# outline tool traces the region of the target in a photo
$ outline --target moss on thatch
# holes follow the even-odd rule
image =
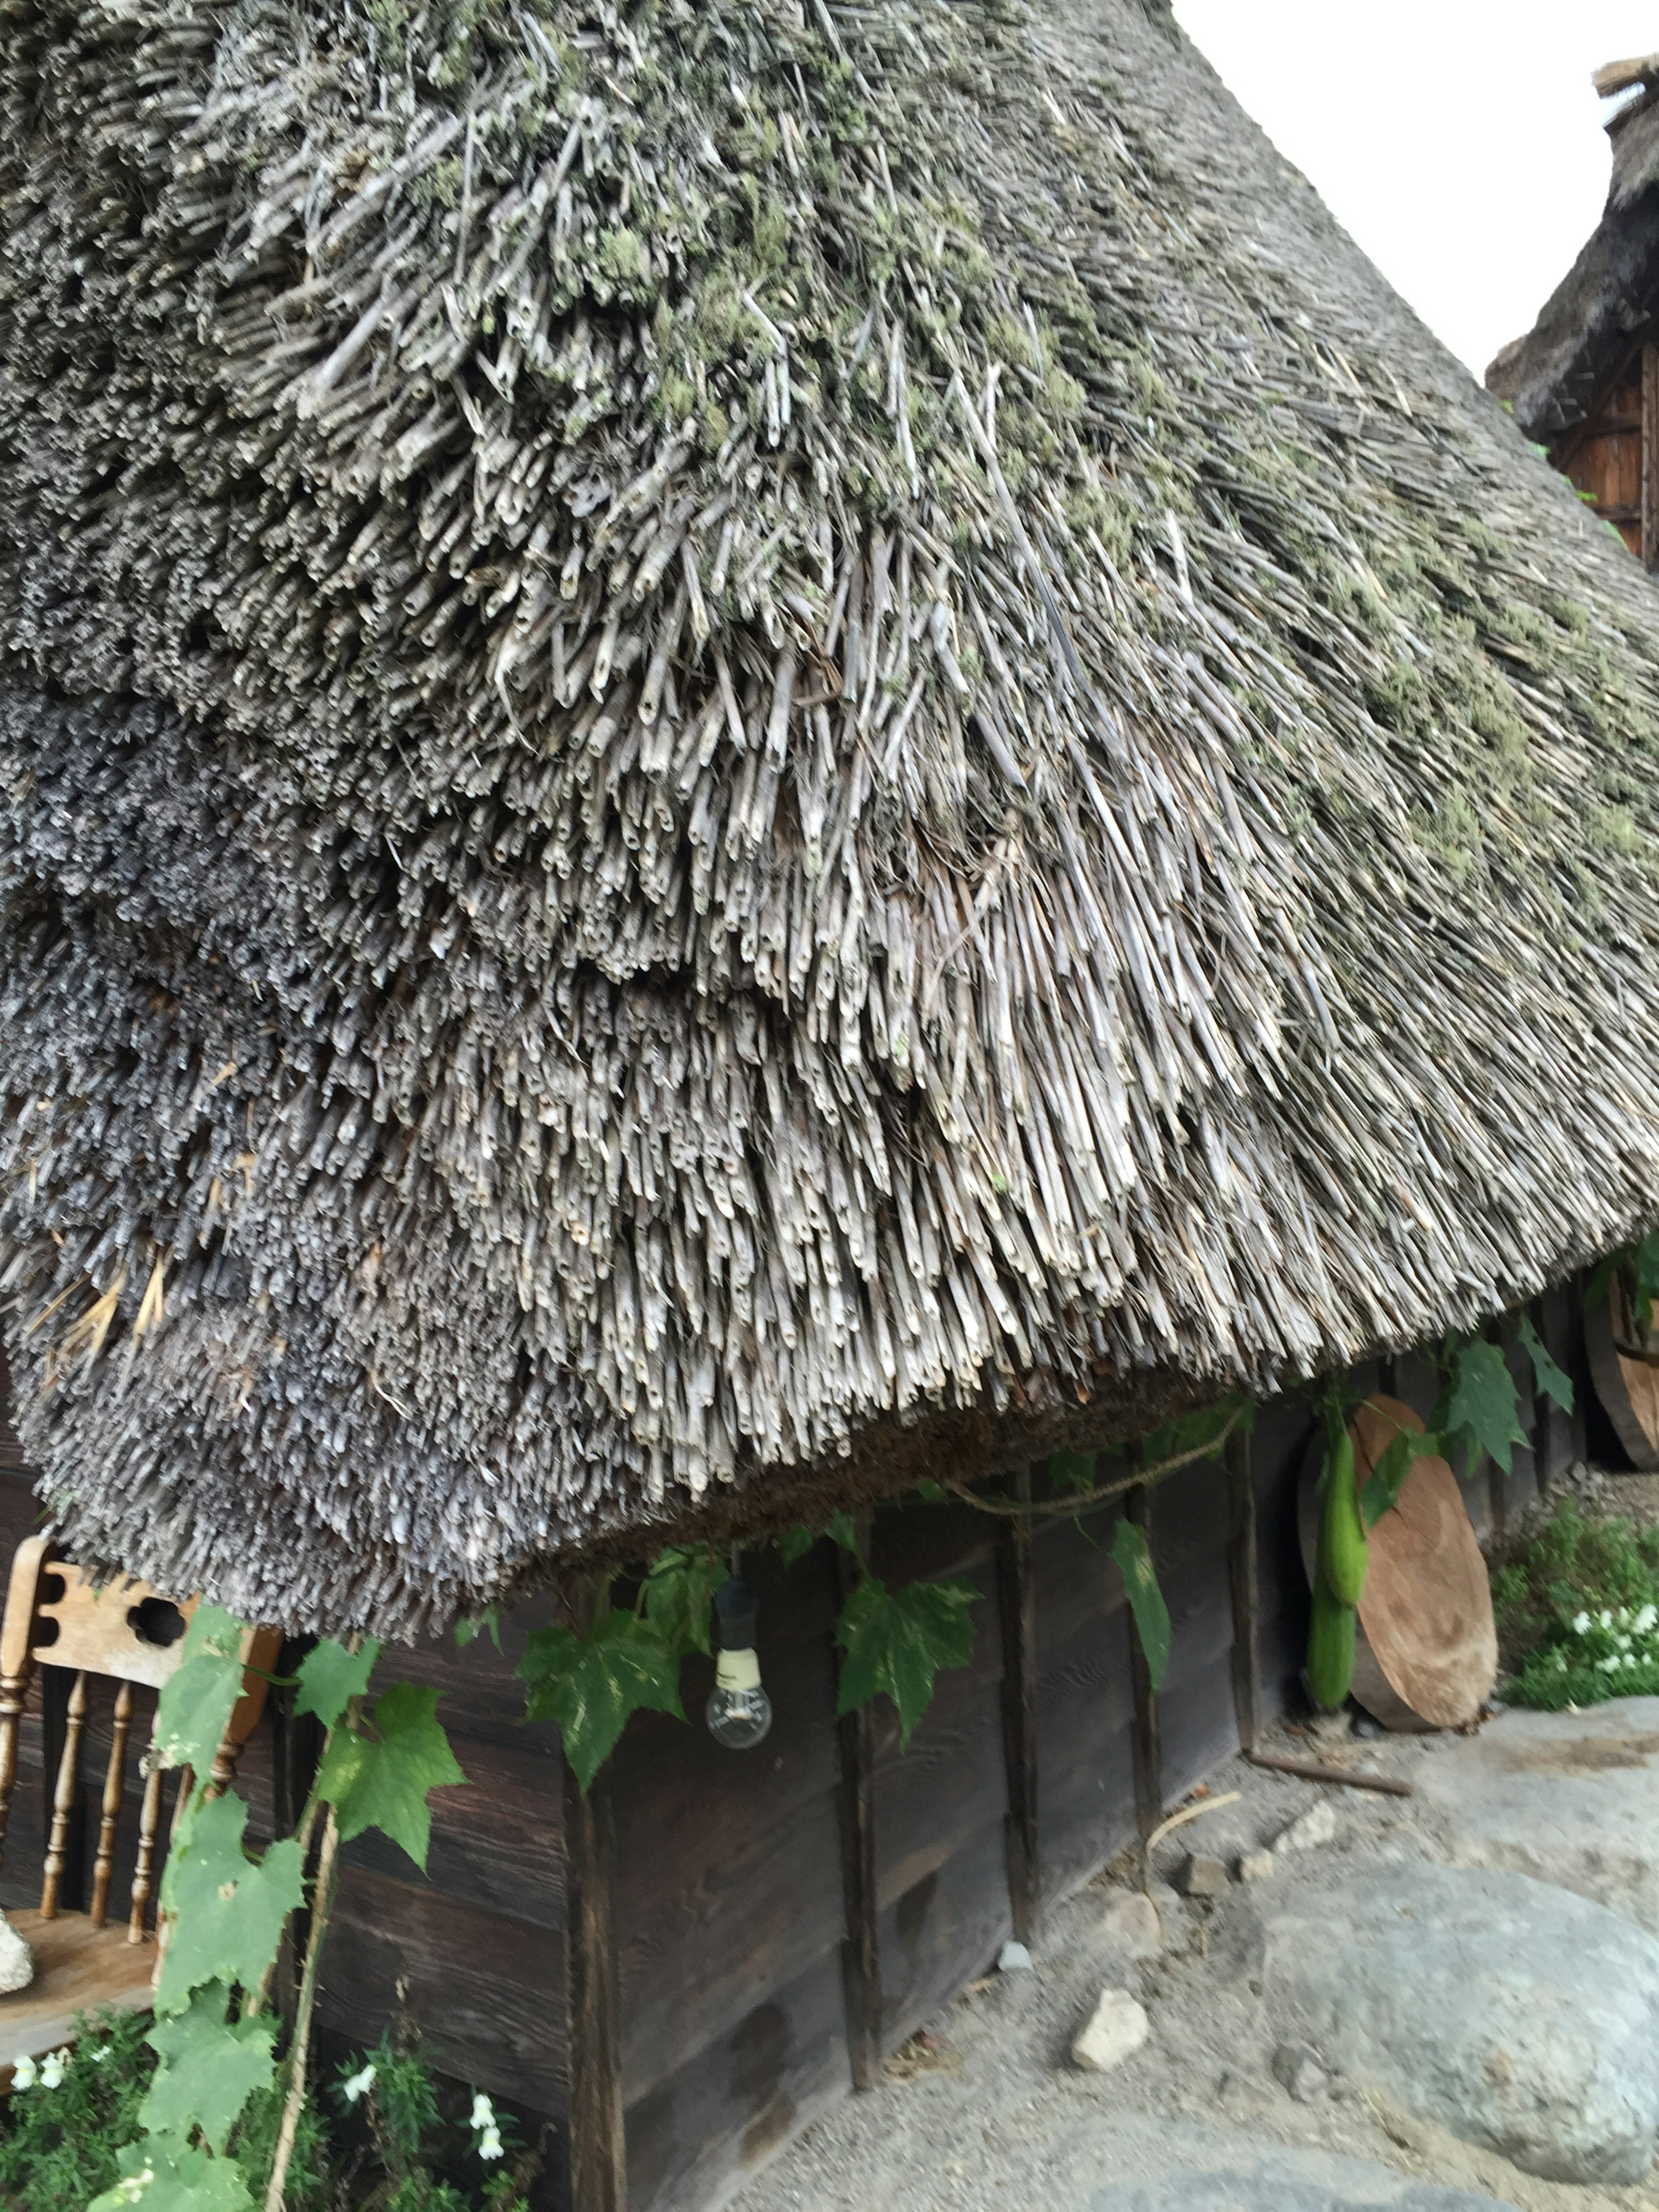
[[[932,1452],[965,1473],[1477,1319],[1626,1234],[1659,1194],[1653,831],[1659,665],[1624,558],[1395,300],[1154,7],[702,0],[697,6],[140,0],[118,12],[20,0],[0,16],[0,769],[9,802],[0,841],[0,1259],[27,1441],[73,1543],[289,1622],[418,1626],[576,1549],[798,1510],[801,1488],[908,1481]]]

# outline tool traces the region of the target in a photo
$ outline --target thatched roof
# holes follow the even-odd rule
[[[1155,5],[676,0],[629,17],[573,0],[243,0],[15,1],[0,17],[0,572],[4,1288],[24,1437],[76,1545],[267,1617],[410,1628],[576,1550],[792,1516],[802,1498],[1008,1464],[1058,1437],[1131,1431],[1168,1403],[1278,1382],[1483,1317],[1621,1238],[1659,1203],[1659,651],[1646,581],[1380,280]]]
[[[1487,387],[1509,402],[1529,438],[1553,444],[1580,425],[1608,381],[1618,374],[1659,309],[1659,55],[1607,64],[1595,74],[1595,87],[1604,97],[1622,99],[1606,125],[1613,141],[1612,179],[1603,216],[1572,267],[1543,307],[1533,329],[1502,349],[1485,374]]]

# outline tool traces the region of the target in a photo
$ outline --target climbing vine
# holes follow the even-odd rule
[[[367,1704],[379,1646],[370,1638],[352,1649],[325,1638],[299,1666],[295,1713],[314,1715],[326,1733],[316,1780],[295,1832],[255,1851],[246,1840],[249,1807],[234,1790],[216,1790],[210,1770],[243,1686],[243,1623],[208,1603],[194,1612],[179,1668],[161,1692],[154,1755],[164,1767],[181,1770],[181,1802],[161,1889],[161,1964],[148,2044],[158,2060],[116,2184],[95,2200],[89,2212],[261,2212],[231,2142],[252,2100],[280,2092],[281,2105],[263,2212],[279,2212],[304,2102],[309,2031],[340,1843],[378,1828],[423,1869],[430,1836],[429,1791],[465,1782],[435,1714],[438,1691],[400,1681]],[[283,2055],[270,2002],[279,1945],[292,1915],[308,1905],[311,1918],[294,2029]]]

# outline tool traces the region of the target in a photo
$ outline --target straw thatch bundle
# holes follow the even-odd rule
[[[1595,90],[1620,101],[1605,125],[1612,140],[1612,173],[1604,214],[1572,266],[1544,306],[1533,329],[1504,347],[1486,371],[1486,386],[1509,402],[1528,436],[1553,444],[1581,424],[1610,380],[1626,366],[1659,311],[1659,54],[1607,64],[1595,74]]]
[[[1646,583],[1381,283],[1153,4],[797,0],[10,0],[0,16],[0,643],[3,1275],[25,1437],[76,1545],[267,1617],[409,1630],[570,1551],[787,1517],[803,1498],[1007,1463],[1061,1436],[1131,1431],[1170,1402],[1275,1381],[1483,1316],[1644,1222],[1659,1192],[1659,909],[1652,896],[1659,659]]]

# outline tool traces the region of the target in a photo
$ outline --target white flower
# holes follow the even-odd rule
[[[40,2063],[39,2077],[41,2087],[51,2091],[60,2086],[67,2066],[72,2057],[72,2051],[66,2047],[50,2053]]]
[[[474,2130],[492,2130],[497,2126],[496,2118],[490,2100],[483,2092],[475,2092],[470,2123]]]
[[[1574,1619],[1571,1624],[1574,1633],[1582,1636],[1587,1632],[1590,1625],[1589,1613],[1581,1610]]]
[[[13,2060],[13,2093],[25,2091],[33,2086],[38,2077],[38,2069],[35,2059],[29,2054],[21,2054]]]
[[[1634,1653],[1627,1653],[1623,1659],[1623,1666],[1627,1668],[1633,1668],[1638,1664],[1638,1660]]]
[[[377,2069],[373,2062],[369,2062],[356,2075],[343,2084],[341,2094],[348,2104],[354,2106],[371,2087],[377,2076]]]
[[[1612,1615],[1610,1610],[1603,1608],[1599,1615],[1599,1624],[1604,1630],[1612,1627]]]
[[[502,2140],[497,2129],[492,2125],[483,2131],[477,2148],[479,2158],[486,2161],[500,2159],[504,2155]]]
[[[155,2179],[154,2168],[147,2163],[137,2174],[124,2178],[117,2185],[125,2200],[130,2203],[137,2203]]]
[[[1642,1607],[1637,1615],[1633,1626],[1637,1633],[1645,1635],[1650,1634],[1659,1623],[1659,1610],[1650,1602]]]

